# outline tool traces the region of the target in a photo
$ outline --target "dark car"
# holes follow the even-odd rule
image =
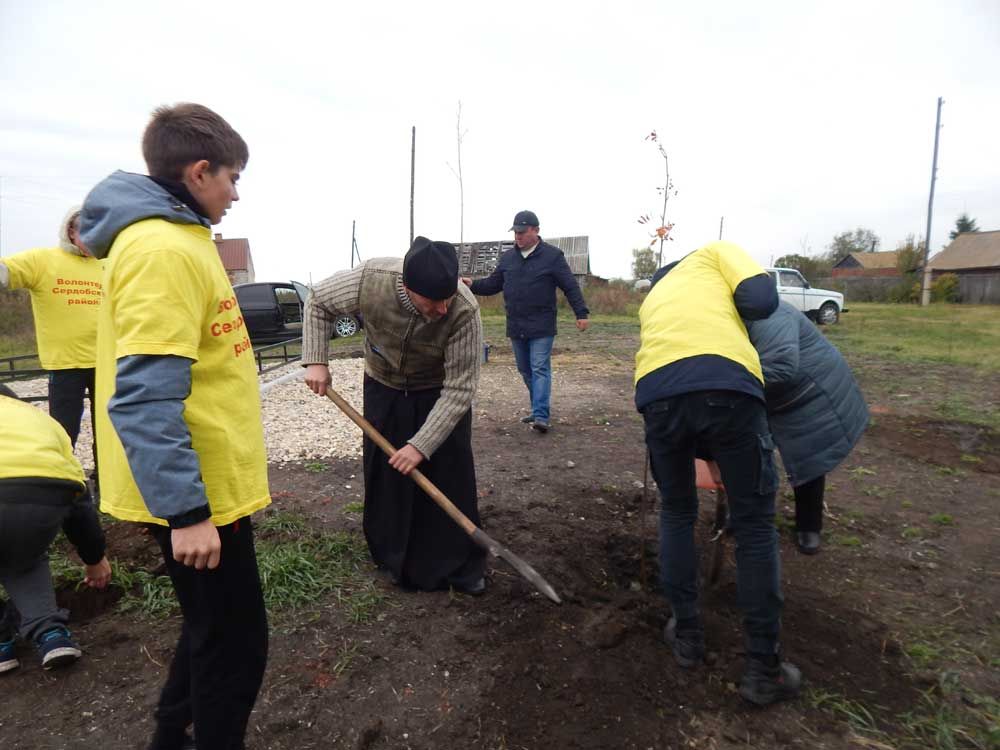
[[[233,287],[252,343],[258,345],[280,342],[301,337],[304,302],[309,292],[309,288],[298,282],[261,282],[238,284]],[[341,337],[352,336],[360,330],[359,321],[349,314],[337,318],[334,324],[335,335]]]

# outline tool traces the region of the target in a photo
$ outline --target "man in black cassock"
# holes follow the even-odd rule
[[[324,395],[331,382],[327,349],[336,317],[346,314],[362,317],[365,336],[364,416],[395,446],[402,446],[388,459],[368,437],[364,437],[363,454],[365,485],[364,531],[374,562],[390,572],[397,585],[425,590],[452,589],[475,595],[485,592],[485,553],[406,475],[418,467],[474,524],[480,525],[471,439],[471,403],[477,387],[483,346],[478,302],[466,285],[458,283],[458,261],[454,246],[417,237],[404,258],[377,258],[326,279],[314,287],[304,307],[303,364],[307,367],[305,382],[315,393]]]

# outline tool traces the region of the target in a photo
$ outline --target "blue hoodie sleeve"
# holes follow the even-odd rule
[[[778,306],[779,298],[776,285],[773,278],[768,273],[761,273],[744,280],[737,286],[733,296],[735,305],[741,317],[747,320],[757,320],[766,318],[772,314]]]
[[[197,455],[192,446],[190,431],[184,419],[185,400],[191,392],[191,359],[169,355],[133,355],[118,359],[115,393],[108,403],[109,417],[122,443],[134,479],[151,515],[167,520],[172,528],[184,528],[209,518],[211,513]]]

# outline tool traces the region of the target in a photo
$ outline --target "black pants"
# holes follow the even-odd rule
[[[823,509],[825,486],[825,474],[794,488],[795,509],[796,517],[796,527],[798,532],[820,532],[822,528]]]
[[[85,396],[90,402],[91,421],[95,432],[92,448],[95,468],[93,474],[95,482],[97,477],[97,457],[96,420],[94,414],[95,382],[95,368],[81,368],[75,369],[53,370],[49,372],[48,387],[49,413],[66,431],[74,447],[79,435],[84,407]]]
[[[777,533],[774,524],[777,477],[773,461],[773,447],[763,403],[749,395],[728,391],[703,391],[679,395],[648,404],[643,411],[652,471],[662,497],[661,528],[661,568],[665,592],[677,619],[700,618],[698,588],[698,556],[693,533],[698,511],[694,461],[697,455],[709,456],[717,462],[729,499],[731,526],[736,539],[738,599],[743,612],[747,651],[756,654],[771,654],[777,652],[782,601]]]
[[[388,464],[388,458],[366,435],[363,445],[363,460],[365,483],[364,531],[373,560],[377,565],[390,571],[401,585],[426,590],[471,586],[484,576],[486,555],[452,519],[419,488],[411,477],[404,476]],[[450,434],[430,459],[421,463],[418,468],[432,482],[476,525],[480,525],[471,439],[471,410],[466,412]],[[440,388],[408,392],[392,389],[367,376],[364,381],[364,415],[395,447],[401,447],[421,428],[440,395]]]
[[[254,546],[251,519],[246,517],[226,526],[218,527],[222,547],[220,565],[214,570],[198,570],[174,561],[169,527],[156,526],[151,530],[160,546],[184,616],[181,634],[155,714],[158,727],[150,750],[178,750],[185,730],[193,721],[197,747],[215,750],[242,750],[247,723],[263,679],[267,656],[268,641],[267,620]]]

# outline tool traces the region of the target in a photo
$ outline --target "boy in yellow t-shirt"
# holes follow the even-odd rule
[[[79,238],[79,205],[69,210],[60,225],[59,246],[32,249],[0,259],[0,288],[30,290],[38,353],[42,368],[49,371],[48,386],[49,413],[66,431],[74,447],[80,431],[85,397],[90,399],[92,422],[94,416],[95,366],[98,311],[103,297],[103,262],[96,259],[85,249]],[[94,476],[96,481],[97,449],[93,442]]]
[[[103,511],[122,519],[152,524],[183,613],[182,631],[157,710],[151,750],[177,750],[190,741],[186,729],[193,722],[199,748],[240,748],[264,672],[267,648],[267,623],[249,515],[270,503],[256,372],[243,318],[209,230],[238,198],[236,183],[249,158],[245,142],[225,120],[204,106],[186,103],[156,109],[142,139],[149,176],[116,172],[96,186],[86,198],[81,218],[83,243],[99,258],[107,258],[105,300],[98,326],[97,388]]]
[[[20,401],[12,390],[0,384],[0,584],[10,598],[9,602],[0,601],[0,674],[18,668],[15,633],[35,644],[45,669],[69,665],[79,659],[82,653],[67,629],[68,611],[57,607],[47,552],[61,527],[85,563],[85,584],[104,589],[112,573],[105,552],[105,539],[86,488],[82,467],[73,455],[70,440],[61,426],[39,409]]]

